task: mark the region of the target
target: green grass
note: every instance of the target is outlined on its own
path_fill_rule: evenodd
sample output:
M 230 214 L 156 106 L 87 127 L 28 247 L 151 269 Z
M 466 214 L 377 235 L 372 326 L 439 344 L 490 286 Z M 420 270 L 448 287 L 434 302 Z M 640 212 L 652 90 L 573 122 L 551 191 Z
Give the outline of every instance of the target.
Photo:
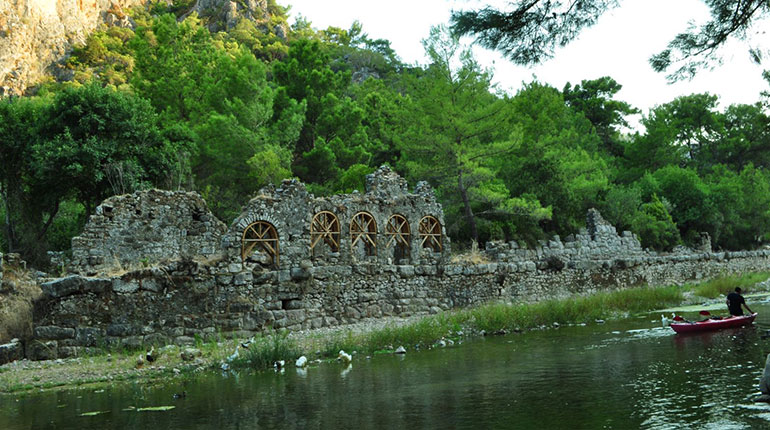
M 695 295 L 707 298 L 713 298 L 725 296 L 737 287 L 741 287 L 744 293 L 750 293 L 752 288 L 758 283 L 767 280 L 770 276 L 770 272 L 758 272 L 739 276 L 724 276 L 695 285 L 689 284 L 684 287 L 691 289 Z
M 391 351 L 399 346 L 414 347 L 429 347 L 442 338 L 459 338 L 458 332 L 469 335 L 485 332 L 514 331 L 536 328 L 546 325 L 591 322 L 595 320 L 616 317 L 653 310 L 681 303 L 684 298 L 683 287 L 670 286 L 659 288 L 638 288 L 598 293 L 588 296 L 545 301 L 531 304 L 509 304 L 497 303 L 466 309 L 444 312 L 403 325 L 392 325 L 370 332 L 357 334 L 347 331 L 328 336 L 313 337 L 301 347 L 285 335 L 274 334 L 258 339 L 257 343 L 231 365 L 235 367 L 269 368 L 275 361 L 282 360 L 290 361 L 302 355 L 313 356 L 317 353 L 322 358 L 336 358 L 339 350 L 364 354 L 373 354 Z
M 698 296 L 711 298 L 721 296 L 738 286 L 749 292 L 755 284 L 770 278 L 770 272 L 762 272 L 739 276 L 725 276 L 698 284 L 687 284 L 683 286 L 643 287 L 596 293 L 590 295 L 518 304 L 494 303 L 471 308 L 444 312 L 403 325 L 391 325 L 371 332 L 356 334 L 349 331 L 311 338 L 302 345 L 298 345 L 285 336 L 275 335 L 267 336 L 265 341 L 269 348 L 259 347 L 234 364 L 257 368 L 268 368 L 277 360 L 292 360 L 301 355 L 335 358 L 341 349 L 349 352 L 356 351 L 361 354 L 374 354 L 392 351 L 399 346 L 414 347 L 429 347 L 442 338 L 458 339 L 458 331 L 466 335 L 526 330 L 557 324 L 589 323 L 599 319 L 612 319 L 679 305 L 684 302 L 688 291 Z
M 271 368 L 275 362 L 281 360 L 290 360 L 298 357 L 303 354 L 295 341 L 289 338 L 287 331 L 281 331 L 261 336 L 255 337 L 255 342 L 250 345 L 248 349 L 241 349 L 240 356 L 230 364 L 234 367 L 251 367 L 259 369 Z

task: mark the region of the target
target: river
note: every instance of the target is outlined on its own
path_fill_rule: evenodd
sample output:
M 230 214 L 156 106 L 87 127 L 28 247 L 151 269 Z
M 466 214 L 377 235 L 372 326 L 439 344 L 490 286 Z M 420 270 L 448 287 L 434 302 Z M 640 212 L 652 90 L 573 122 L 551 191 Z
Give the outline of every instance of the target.
M 407 346 L 407 355 L 355 356 L 350 367 L 337 362 L 314 365 L 301 372 L 292 366 L 281 372 L 205 373 L 155 386 L 120 384 L 106 390 L 90 388 L 0 397 L 0 429 L 196 429 L 305 429 L 428 428 L 667 429 L 741 429 L 770 427 L 770 405 L 752 403 L 770 346 L 762 336 L 770 325 L 770 303 L 752 305 L 759 314 L 754 327 L 683 336 L 661 326 L 659 314 L 614 321 L 484 338 L 449 347 L 416 352 Z M 175 399 L 172 394 L 186 392 L 185 398 Z

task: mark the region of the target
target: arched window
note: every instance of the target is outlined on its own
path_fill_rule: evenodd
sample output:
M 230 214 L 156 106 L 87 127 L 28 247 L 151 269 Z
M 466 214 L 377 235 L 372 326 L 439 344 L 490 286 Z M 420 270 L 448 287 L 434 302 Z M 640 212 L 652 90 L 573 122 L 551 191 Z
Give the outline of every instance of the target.
M 270 265 L 277 266 L 279 262 L 279 251 L 278 234 L 276 228 L 268 222 L 264 221 L 256 221 L 248 226 L 244 231 L 242 237 L 242 259 L 245 260 L 251 256 L 257 249 L 266 259 L 265 263 Z
M 420 220 L 419 227 L 419 232 L 418 232 L 422 247 L 431 249 L 435 252 L 442 252 L 442 245 L 441 240 L 442 236 L 441 232 L 442 230 L 440 222 L 434 216 L 425 216 Z
M 351 242 L 354 249 L 361 243 L 365 250 L 365 255 L 370 256 L 376 255 L 376 234 L 377 230 L 376 223 L 372 215 L 366 212 L 358 212 L 353 217 L 350 224 Z
M 321 211 L 314 215 L 311 225 L 311 252 L 321 242 L 326 243 L 330 248 L 332 252 L 339 252 L 340 232 L 340 225 L 336 215 L 328 211 Z
M 386 246 L 390 249 L 391 245 L 394 249 L 394 259 L 396 263 L 403 258 L 408 257 L 410 253 L 410 227 L 408 221 L 403 215 L 395 214 L 389 218 L 386 229 L 386 233 L 389 238 Z

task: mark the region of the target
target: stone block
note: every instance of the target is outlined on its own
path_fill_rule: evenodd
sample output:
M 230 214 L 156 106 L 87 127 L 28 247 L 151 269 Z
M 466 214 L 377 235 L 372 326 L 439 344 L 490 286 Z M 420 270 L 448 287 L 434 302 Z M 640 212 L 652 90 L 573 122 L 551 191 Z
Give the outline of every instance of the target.
M 55 326 L 39 326 L 34 329 L 34 337 L 38 339 L 45 340 L 51 340 L 70 339 L 75 337 L 75 329 Z
M 286 313 L 286 317 L 290 325 L 299 324 L 303 322 L 307 319 L 306 315 L 306 311 L 302 309 L 298 309 L 296 310 L 288 310 Z
M 115 279 L 112 283 L 112 290 L 117 293 L 132 293 L 137 291 L 140 286 L 138 281 L 134 280 L 126 281 L 119 279 Z
M 300 281 L 305 280 L 309 278 L 311 274 L 309 270 L 297 267 L 298 268 L 292 268 L 290 271 L 291 280 L 294 281 Z
M 104 333 L 101 329 L 93 327 L 80 327 L 76 329 L 76 333 L 75 338 L 79 346 L 83 346 L 94 347 L 98 345 L 104 337 Z
M 186 336 L 179 336 L 174 339 L 174 344 L 181 346 L 184 345 L 191 345 L 195 344 L 195 339 L 194 337 Z
M 154 292 L 160 292 L 162 289 L 161 283 L 156 279 L 150 278 L 142 279 L 140 284 L 142 290 Z
M 23 345 L 18 339 L 14 339 L 9 343 L 0 345 L 0 365 L 10 362 L 22 359 L 24 355 Z
M 41 284 L 41 288 L 43 293 L 51 297 L 58 298 L 66 296 L 80 292 L 83 282 L 83 278 L 79 276 L 76 275 L 58 279 Z
M 109 336 L 124 337 L 136 334 L 139 332 L 138 328 L 132 325 L 128 324 L 111 324 L 107 326 L 106 333 Z
M 411 265 L 404 265 L 402 266 L 398 266 L 398 270 L 401 277 L 408 278 L 413 277 L 415 274 L 415 267 Z
M 277 275 L 277 279 L 279 283 L 286 282 L 290 280 L 291 280 L 291 271 L 289 270 L 280 270 Z
M 152 334 L 145 335 L 143 341 L 144 345 L 156 345 L 161 346 L 166 345 L 170 343 L 170 339 L 166 336 L 160 333 L 150 333 Z
M 58 350 L 58 358 L 68 358 L 77 357 L 81 355 L 84 348 L 76 346 L 60 346 Z
M 143 347 L 143 336 L 130 336 L 120 339 L 120 344 L 123 348 L 132 349 L 139 349 Z
M 34 340 L 27 343 L 26 350 L 26 357 L 32 360 L 49 360 L 58 358 L 58 342 L 53 340 L 47 341 L 42 341 Z

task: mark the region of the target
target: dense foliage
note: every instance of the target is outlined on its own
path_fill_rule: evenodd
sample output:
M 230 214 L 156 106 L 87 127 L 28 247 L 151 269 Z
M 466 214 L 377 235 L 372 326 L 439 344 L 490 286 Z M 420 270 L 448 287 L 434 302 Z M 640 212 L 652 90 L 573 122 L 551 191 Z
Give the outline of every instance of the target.
M 622 86 L 608 76 L 567 85 L 561 90 L 533 80 L 511 96 L 493 87 L 491 72 L 482 68 L 459 40 L 444 28 L 435 28 L 424 42 L 429 65 L 403 65 L 385 40 L 371 40 L 357 23 L 350 29 L 314 30 L 301 19 L 280 38 L 273 29 L 286 23 L 285 9 L 270 2 L 269 26 L 243 19 L 228 31 L 212 32 L 205 18 L 166 7 L 161 1 L 148 10 L 134 10 L 135 29 L 107 27 L 90 35 L 67 62 L 73 79 L 40 87 L 35 96 L 0 101 L 0 215 L 3 219 L 0 249 L 19 251 L 40 262 L 48 249 L 65 249 L 98 202 L 109 195 L 151 187 L 194 189 L 202 193 L 218 216 L 227 222 L 260 187 L 296 175 L 318 194 L 363 190 L 365 175 L 387 163 L 411 181 L 426 180 L 433 185 L 445 209 L 448 232 L 460 243 L 505 239 L 532 243 L 553 234 L 568 235 L 583 226 L 586 209 L 597 206 L 611 223 L 638 234 L 644 246 L 663 250 L 700 241 L 700 232 L 708 232 L 717 248 L 752 248 L 770 240 L 770 117 L 764 105 L 735 105 L 719 110 L 717 97 L 707 94 L 688 95 L 657 106 L 642 117 L 643 131 L 628 134 L 626 117 L 639 111 L 615 97 Z

